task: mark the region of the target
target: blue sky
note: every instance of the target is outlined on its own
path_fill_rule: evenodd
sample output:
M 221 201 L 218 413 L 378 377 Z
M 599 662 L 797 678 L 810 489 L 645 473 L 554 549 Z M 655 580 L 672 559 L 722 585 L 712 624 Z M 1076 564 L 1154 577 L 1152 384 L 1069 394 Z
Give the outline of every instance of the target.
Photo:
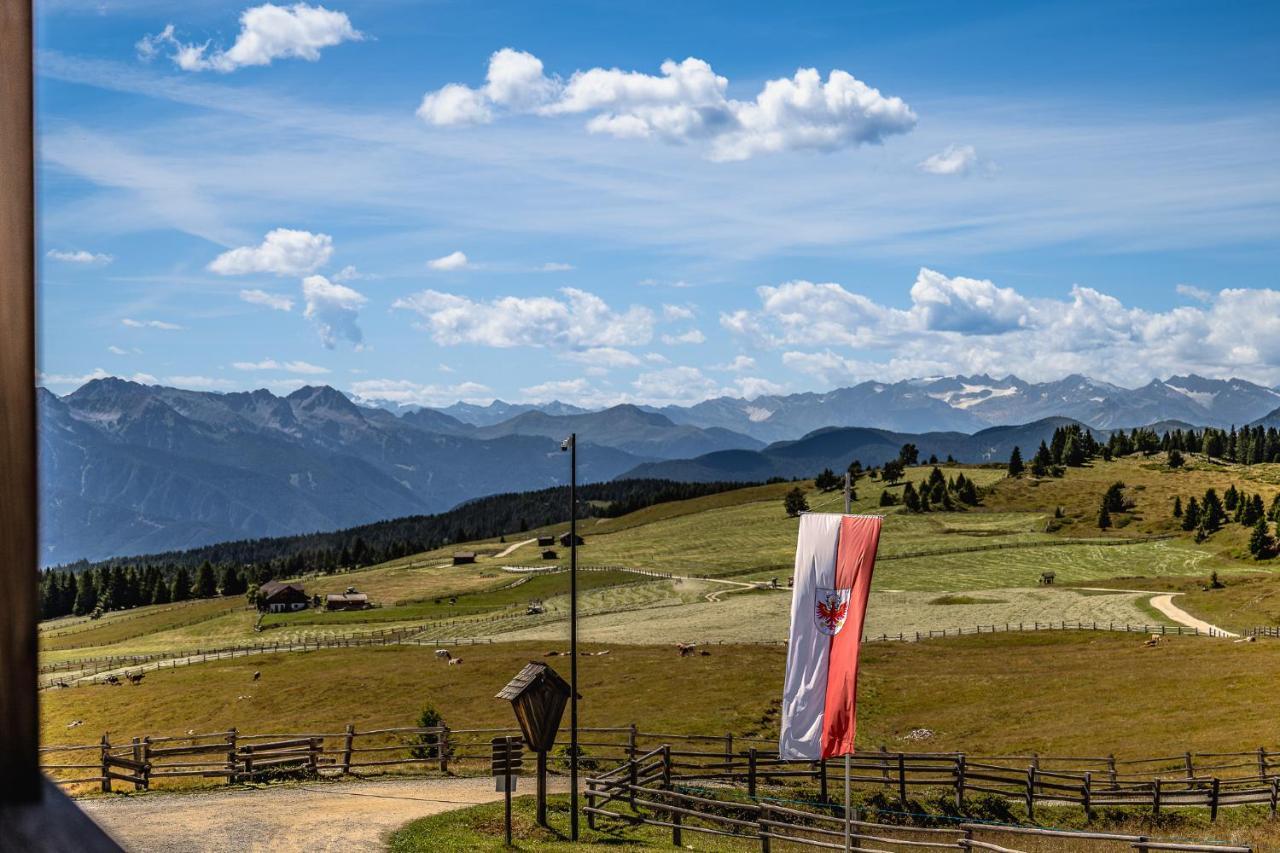
M 1048 380 L 1076 370 L 1125 385 L 1187 371 L 1280 384 L 1280 58 L 1275 4 L 803 4 L 339 2 L 320 6 L 55 0 L 38 5 L 42 381 L 59 394 L 103 373 L 214 391 L 326 382 L 368 398 L 439 406 L 457 400 L 688 403 L 722 394 L 750 396 L 945 373 L 985 371 Z

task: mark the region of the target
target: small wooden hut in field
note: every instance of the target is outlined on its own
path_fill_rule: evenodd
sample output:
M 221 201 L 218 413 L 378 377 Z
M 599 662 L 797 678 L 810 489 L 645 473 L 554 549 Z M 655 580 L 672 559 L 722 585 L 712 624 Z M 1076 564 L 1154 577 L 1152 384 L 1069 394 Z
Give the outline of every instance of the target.
M 476 561 L 476 556 L 475 552 L 456 552 L 453 556 L 452 561 L 453 565 L 474 564 Z
M 541 548 L 546 548 L 555 545 L 555 537 L 549 534 L 547 535 L 541 535 L 537 537 L 537 545 Z
M 562 547 L 570 547 L 571 543 L 571 538 L 570 534 L 566 532 L 560 536 L 559 540 Z M 580 534 L 576 536 L 576 545 L 581 546 L 585 543 L 583 538 Z

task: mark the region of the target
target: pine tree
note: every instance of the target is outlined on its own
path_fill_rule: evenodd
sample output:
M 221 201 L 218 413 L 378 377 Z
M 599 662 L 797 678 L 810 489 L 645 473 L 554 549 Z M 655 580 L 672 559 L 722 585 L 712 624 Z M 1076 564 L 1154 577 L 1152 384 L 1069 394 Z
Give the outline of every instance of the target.
M 1104 501 L 1111 513 L 1116 513 L 1125 511 L 1124 489 L 1125 487 L 1124 483 L 1117 481 L 1110 486 L 1104 496 Z
M 821 491 L 826 492 L 834 491 L 842 486 L 842 479 L 836 476 L 834 472 L 829 468 L 824 468 L 815 478 L 815 487 Z
M 1100 529 L 1105 530 L 1111 527 L 1112 523 L 1107 501 L 1105 497 L 1101 502 L 1097 520 L 1097 525 Z
M 784 507 L 789 517 L 795 517 L 804 512 L 809 510 L 804 491 L 797 486 L 788 492 L 784 499 Z
M 171 588 L 162 575 L 157 574 L 151 593 L 151 604 L 166 604 L 171 602 Z
M 908 482 L 904 487 L 902 497 L 902 501 L 905 508 L 910 512 L 921 512 L 920 498 L 913 484 Z
M 899 461 L 903 464 L 904 468 L 918 464 L 919 452 L 917 446 L 912 443 L 907 443 L 900 448 Z
M 1268 523 L 1265 518 L 1260 517 L 1254 526 L 1248 543 L 1249 551 L 1255 560 L 1260 560 L 1270 555 L 1273 545 Z
M 1017 477 L 1021 475 L 1025 468 L 1019 447 L 1015 446 L 1012 451 L 1008 464 L 1007 473 L 1009 477 Z
M 191 584 L 190 577 L 185 567 L 180 566 L 175 573 L 171 585 L 170 600 L 174 602 L 179 602 L 191 599 Z
M 1183 531 L 1191 531 L 1197 529 L 1200 523 L 1201 515 L 1200 507 L 1196 498 L 1193 496 L 1189 498 L 1183 517 L 1182 526 Z
M 212 564 L 206 559 L 197 570 L 193 594 L 194 598 L 211 598 L 217 596 L 217 584 Z
M 1175 519 L 1182 518 L 1183 514 L 1182 505 L 1180 496 L 1175 496 L 1172 514 Z
M 1052 452 L 1044 441 L 1042 441 L 1033 459 L 1032 466 L 1032 475 L 1039 477 L 1043 477 L 1048 475 L 1054 463 Z
M 79 574 L 77 581 L 76 595 L 72 612 L 78 616 L 88 615 L 97 604 L 98 593 L 94 581 L 94 573 L 90 571 L 84 571 Z

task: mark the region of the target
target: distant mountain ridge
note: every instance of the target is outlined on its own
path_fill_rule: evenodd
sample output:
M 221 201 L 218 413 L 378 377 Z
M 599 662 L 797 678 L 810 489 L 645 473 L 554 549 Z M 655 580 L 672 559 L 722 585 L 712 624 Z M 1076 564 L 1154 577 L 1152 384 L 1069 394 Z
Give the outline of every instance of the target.
M 948 430 L 973 433 L 991 426 L 1031 423 L 1048 417 L 1067 417 L 1097 429 L 1129 428 L 1173 419 L 1201 426 L 1225 427 L 1252 422 L 1280 407 L 1280 391 L 1240 379 L 1216 380 L 1193 375 L 1175 376 L 1130 389 L 1075 374 L 1053 382 L 1028 383 L 1011 374 L 1001 379 L 980 375 L 905 380 L 893 383 L 868 382 L 827 392 L 761 396 L 751 400 L 723 397 L 688 406 L 669 406 L 657 409 L 676 423 L 729 429 L 766 441 L 788 440 L 826 426 L 858 426 L 905 432 Z
M 720 429 L 700 429 L 627 406 L 597 412 L 553 415 L 529 409 L 504 423 L 482 428 L 431 409 L 392 411 L 360 405 L 329 386 L 307 386 L 281 398 L 265 390 L 221 394 L 174 389 L 109 378 L 92 381 L 63 397 L 38 389 L 42 505 L 42 562 L 47 565 L 80 559 L 181 549 L 227 540 L 304 533 L 447 510 L 467 500 L 498 493 L 543 488 L 567 483 L 569 463 L 558 447 L 569 431 L 582 431 L 579 476 L 582 482 L 607 481 L 645 461 L 691 456 L 731 448 L 759 449 L 761 441 Z
M 870 467 L 898 457 L 901 447 L 908 443 L 916 444 L 922 461 L 934 455 L 941 459 L 951 456 L 957 461 L 974 463 L 1006 461 L 1016 445 L 1029 457 L 1042 441 L 1049 442 L 1057 428 L 1079 422 L 1055 416 L 1024 425 L 992 427 L 971 435 L 959 432 L 906 433 L 862 427 L 822 428 L 797 440 L 774 443 L 759 451 L 738 450 L 717 452 L 689 459 L 644 463 L 622 474 L 622 478 L 649 477 L 689 482 L 758 481 L 775 477 L 790 478 L 810 477 L 825 468 L 841 472 L 855 459 Z M 1093 430 L 1094 436 L 1105 440 L 1104 432 Z

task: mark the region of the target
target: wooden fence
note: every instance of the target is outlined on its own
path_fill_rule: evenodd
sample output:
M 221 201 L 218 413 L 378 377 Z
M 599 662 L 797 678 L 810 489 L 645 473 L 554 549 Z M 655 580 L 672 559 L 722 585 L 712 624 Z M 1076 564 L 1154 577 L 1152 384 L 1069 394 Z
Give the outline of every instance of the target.
M 849 819 L 822 794 L 819 802 L 782 801 L 763 795 L 756 786 L 763 780 L 797 772 L 786 768 L 786 761 L 762 765 L 754 754 L 747 772 L 747 791 L 723 784 L 740 782 L 738 762 L 719 763 L 719 751 L 675 749 L 668 744 L 632 757 L 610 771 L 587 778 L 584 810 L 592 827 L 604 820 L 669 828 L 673 846 L 684 847 L 684 832 L 735 837 L 758 844 L 762 853 L 770 853 L 774 842 L 805 848 L 874 851 L 906 847 L 919 850 L 983 850 L 998 853 L 1023 853 L 1012 845 L 1030 840 L 1041 849 L 1184 851 L 1188 853 L 1252 853 L 1249 846 L 1159 840 L 1144 836 L 961 822 L 949 827 L 886 824 Z M 893 763 L 902 768 L 901 756 L 885 756 L 883 762 L 859 767 L 860 774 L 879 769 L 890 776 Z M 953 756 L 921 756 L 933 765 L 926 772 L 939 775 L 952 767 L 944 760 Z M 706 782 L 708 770 L 723 769 L 717 787 L 690 786 L 689 782 Z M 940 779 L 921 783 L 940 784 Z
M 1078 805 L 1089 819 L 1102 807 L 1148 807 L 1155 816 L 1167 808 L 1204 807 L 1214 819 L 1220 807 L 1248 804 L 1266 805 L 1274 816 L 1280 803 L 1280 751 L 1263 748 L 1236 753 L 1184 753 L 1160 757 L 1128 759 L 1106 756 L 995 756 L 941 752 L 891 752 L 884 747 L 855 755 L 851 763 L 852 779 L 857 787 L 887 790 L 905 805 L 914 789 L 949 789 L 959 810 L 970 794 L 993 794 L 1021 802 L 1033 819 L 1037 804 Z M 42 746 L 42 768 L 59 784 L 99 783 L 109 791 L 114 780 L 145 789 L 159 778 L 193 776 L 234 782 L 284 771 L 323 775 L 344 775 L 386 771 L 481 772 L 488 767 L 490 737 L 519 734 L 513 729 L 392 728 L 360 731 L 351 723 L 339 732 L 244 734 L 236 730 L 172 737 L 138 737 L 112 743 L 105 734 L 97 743 Z M 752 798 L 765 786 L 794 783 L 814 789 L 821 800 L 843 780 L 843 763 L 786 761 L 777 758 L 775 742 L 741 737 L 643 732 L 634 726 L 582 729 L 583 769 L 588 772 L 628 762 L 634 771 L 637 755 L 665 747 L 666 770 L 683 784 L 741 785 Z M 566 757 L 555 754 L 551 765 L 564 768 Z
M 402 644 L 439 647 L 454 645 L 493 644 L 498 637 L 427 637 L 426 632 L 442 626 L 432 624 L 357 632 L 304 635 L 301 639 L 139 655 L 86 658 L 42 665 L 39 689 L 110 683 L 109 673 L 127 669 L 142 672 L 251 655 L 350 647 Z M 1099 631 L 1176 636 L 1215 636 L 1190 627 L 1165 625 L 1133 625 L 1126 623 L 1077 621 L 992 624 L 864 636 L 863 642 L 917 642 L 928 639 L 998 633 L 1057 631 Z M 482 623 L 491 628 L 495 622 L 527 620 L 531 617 L 518 613 Z M 785 645 L 785 641 L 751 641 L 755 644 Z M 444 623 L 444 627 L 467 627 L 464 621 Z M 727 644 L 723 641 L 694 640 L 697 644 Z M 1280 630 L 1273 634 L 1262 634 L 1263 629 L 1253 629 L 1258 636 L 1280 636 Z

